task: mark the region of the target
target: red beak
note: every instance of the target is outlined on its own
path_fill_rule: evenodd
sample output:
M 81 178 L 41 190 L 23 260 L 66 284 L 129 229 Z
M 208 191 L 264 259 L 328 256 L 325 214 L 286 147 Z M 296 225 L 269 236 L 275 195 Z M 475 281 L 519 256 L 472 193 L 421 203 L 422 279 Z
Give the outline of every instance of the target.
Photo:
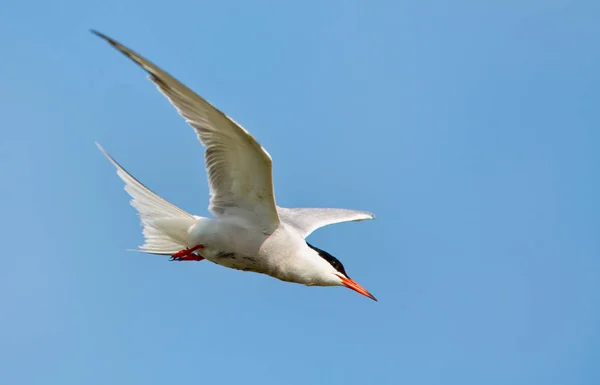
M 342 281 L 343 285 L 375 301 L 377 301 L 377 299 L 370 293 L 360 285 L 353 280 L 349 278 L 339 275 Z

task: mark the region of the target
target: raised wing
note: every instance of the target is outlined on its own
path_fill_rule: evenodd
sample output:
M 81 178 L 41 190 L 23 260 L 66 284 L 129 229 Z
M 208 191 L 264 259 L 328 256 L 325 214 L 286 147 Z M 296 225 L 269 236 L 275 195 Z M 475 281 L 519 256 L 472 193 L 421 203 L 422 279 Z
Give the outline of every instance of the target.
M 209 210 L 216 216 L 234 215 L 245 219 L 266 233 L 272 233 L 279 223 L 272 182 L 272 159 L 265 149 L 241 126 L 177 80 L 143 57 L 112 39 L 96 31 L 92 31 L 128 57 L 149 73 L 149 78 L 176 108 L 179 113 L 196 131 L 200 142 L 206 147 L 205 158 L 211 195 Z
M 317 229 L 332 224 L 353 221 L 360 221 L 370 219 L 374 219 L 374 215 L 368 212 L 335 208 L 285 208 L 277 206 L 279 216 L 282 222 L 287 224 L 293 227 L 305 238 Z

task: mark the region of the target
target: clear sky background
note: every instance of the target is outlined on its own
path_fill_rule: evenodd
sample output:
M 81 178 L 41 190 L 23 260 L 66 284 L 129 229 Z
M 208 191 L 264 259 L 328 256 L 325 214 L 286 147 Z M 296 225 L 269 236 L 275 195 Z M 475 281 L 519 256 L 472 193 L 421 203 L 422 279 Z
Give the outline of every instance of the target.
M 121 0 L 67 1 L 4 1 L 0 7 L 0 199 L 2 203 L 0 277 L 0 383 L 8 385 L 51 384 L 243 384 L 579 385 L 600 383 L 600 128 L 600 3 L 596 1 L 394 1 L 212 2 L 183 0 L 134 2 Z M 113 169 L 92 143 L 96 140 L 147 186 L 190 212 L 207 216 L 208 193 L 201 149 L 192 131 L 133 63 L 87 31 L 96 28 L 147 56 L 248 128 L 273 156 L 277 202 L 285 206 L 328 206 L 370 210 L 377 220 L 326 227 L 311 235 L 308 241 L 340 258 L 351 276 L 379 298 L 378 304 L 344 288 L 310 288 L 202 262 L 174 263 L 163 257 L 126 252 L 142 242 L 138 220 Z

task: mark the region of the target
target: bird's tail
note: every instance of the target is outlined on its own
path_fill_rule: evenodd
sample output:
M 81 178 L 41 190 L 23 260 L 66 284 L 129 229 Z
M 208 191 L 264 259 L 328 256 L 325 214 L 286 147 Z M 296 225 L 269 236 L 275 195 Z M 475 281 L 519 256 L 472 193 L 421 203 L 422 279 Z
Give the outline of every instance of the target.
M 96 143 L 98 147 L 117 169 L 117 174 L 125 183 L 125 191 L 132 197 L 131 204 L 138 212 L 141 220 L 145 242 L 137 251 L 154 254 L 171 255 L 188 247 L 187 238 L 189 228 L 198 220 L 190 214 L 170 203 L 153 192 L 132 176 L 103 149 L 100 144 Z

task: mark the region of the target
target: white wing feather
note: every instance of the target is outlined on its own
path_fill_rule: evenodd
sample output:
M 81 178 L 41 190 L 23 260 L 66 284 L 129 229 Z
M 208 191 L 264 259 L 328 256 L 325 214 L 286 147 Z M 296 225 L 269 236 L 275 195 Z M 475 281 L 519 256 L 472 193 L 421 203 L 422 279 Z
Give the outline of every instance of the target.
M 336 208 L 285 208 L 277 206 L 279 216 L 282 222 L 288 224 L 294 228 L 305 238 L 317 229 L 329 225 L 344 222 L 374 219 L 374 215 L 368 212 Z
M 215 215 L 220 216 L 233 215 L 243 218 L 266 233 L 272 233 L 279 223 L 272 182 L 272 161 L 270 155 L 245 129 L 215 107 L 164 71 L 136 53 L 112 39 L 96 31 L 92 31 L 135 62 L 150 74 L 149 78 L 169 100 L 188 124 L 196 130 L 200 142 L 206 147 L 205 158 L 211 195 L 209 210 Z

